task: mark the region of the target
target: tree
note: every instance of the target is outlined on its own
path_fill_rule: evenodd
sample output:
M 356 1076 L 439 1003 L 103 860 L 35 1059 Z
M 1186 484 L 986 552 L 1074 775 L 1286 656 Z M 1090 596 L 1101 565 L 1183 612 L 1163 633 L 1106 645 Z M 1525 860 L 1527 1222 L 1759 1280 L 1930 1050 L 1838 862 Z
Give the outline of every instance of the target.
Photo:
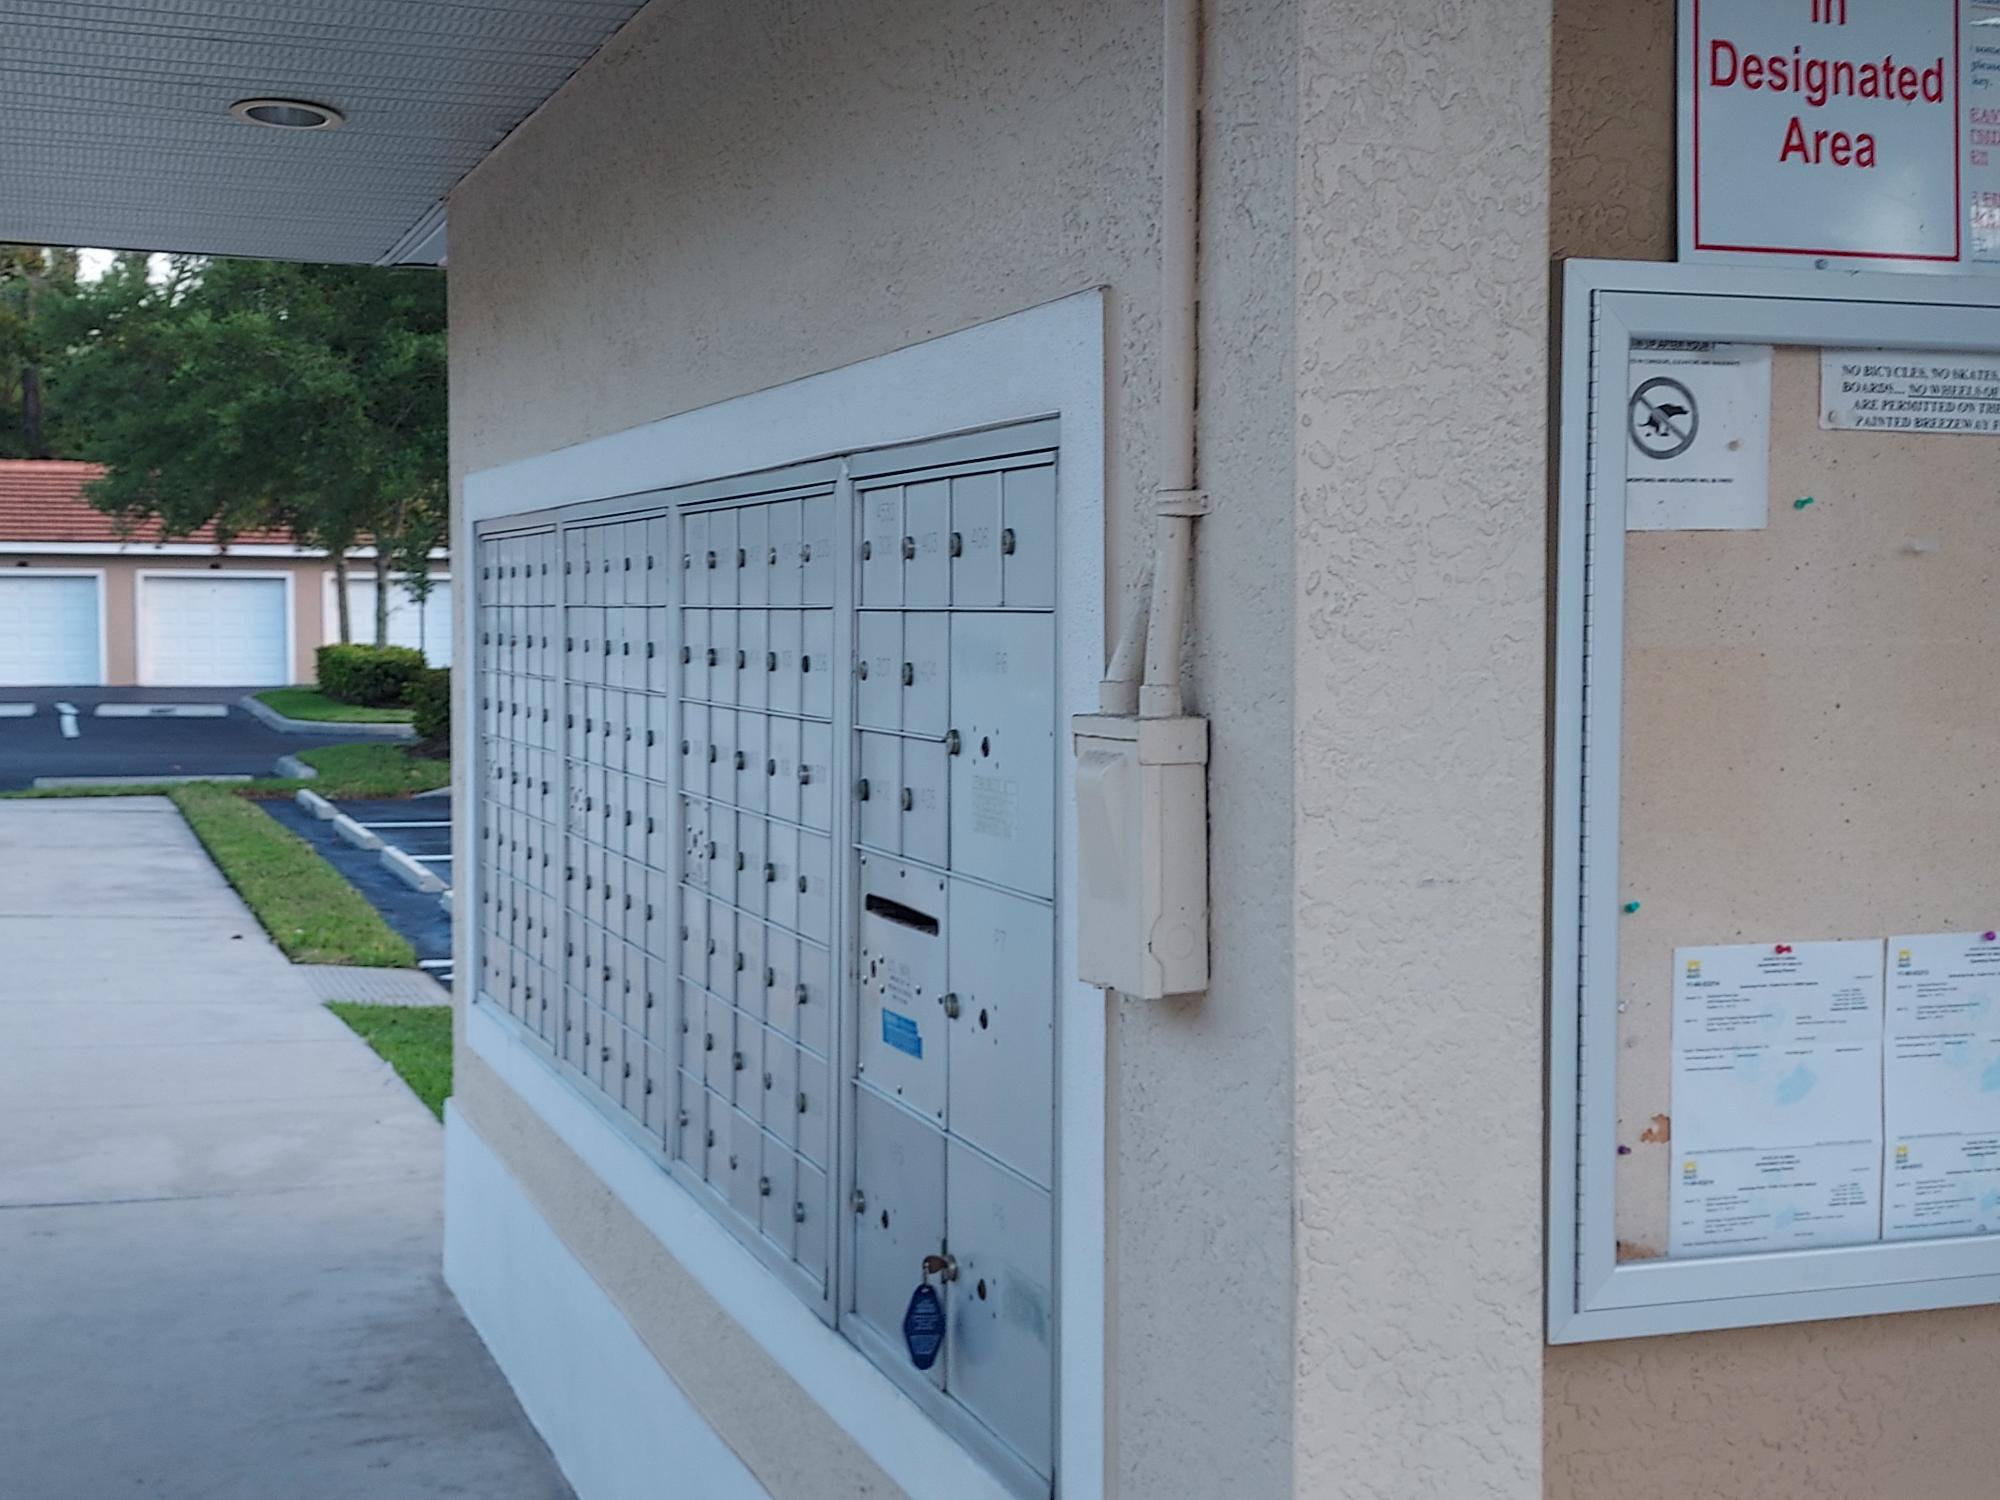
M 400 566 L 420 594 L 428 590 L 428 556 L 446 534 L 445 288 L 437 272 L 172 257 L 163 276 L 149 275 L 146 256 L 121 256 L 100 280 L 69 292 L 54 318 L 66 350 L 54 380 L 83 456 L 107 466 L 90 497 L 100 509 L 126 518 L 157 517 L 169 535 L 185 535 L 212 524 L 223 543 L 251 529 L 282 528 L 335 558 L 343 640 L 347 638 L 346 554 L 366 542 L 376 547 L 378 644 L 386 634 L 390 568 Z
M 56 351 L 50 346 L 48 314 L 53 303 L 75 290 L 78 262 L 75 250 L 0 243 L 0 457 L 47 458 L 57 455 L 61 423 L 50 418 L 44 392 L 46 364 Z

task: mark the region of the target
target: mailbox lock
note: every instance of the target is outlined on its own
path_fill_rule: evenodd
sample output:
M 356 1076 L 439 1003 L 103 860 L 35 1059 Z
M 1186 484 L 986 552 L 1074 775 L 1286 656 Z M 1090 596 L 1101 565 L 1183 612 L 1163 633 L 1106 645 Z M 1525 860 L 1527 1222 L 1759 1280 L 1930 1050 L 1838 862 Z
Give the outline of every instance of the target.
M 860 680 L 865 681 L 869 679 L 869 665 L 868 661 L 864 659 L 858 664 L 857 671 L 857 675 Z
M 795 1201 L 793 1215 L 795 1223 L 802 1224 L 806 1222 L 807 1216 L 806 1206 L 803 1201 Z
M 949 537 L 949 555 L 954 558 L 962 556 L 963 550 L 963 540 L 961 532 L 953 531 Z
M 739 750 L 735 753 L 734 760 L 734 768 L 739 771 L 746 769 L 747 763 L 747 758 L 744 751 Z
M 905 535 L 902 539 L 902 556 L 905 561 L 914 560 L 917 550 L 914 537 Z
M 953 729 L 948 731 L 945 742 L 948 755 L 955 756 L 960 753 L 961 745 L 961 737 L 957 730 Z
M 1013 555 L 1016 548 L 1016 539 L 1014 530 L 1010 528 L 1004 528 L 1001 533 L 1001 551 L 1003 555 Z
M 857 799 L 864 802 L 870 800 L 870 783 L 867 777 L 859 778 L 856 791 Z
M 906 787 L 901 790 L 900 802 L 901 810 L 905 812 L 913 811 L 914 805 L 914 796 L 913 789 Z
M 802 1005 L 808 1003 L 809 991 L 806 984 L 801 983 L 796 986 L 795 997 L 797 1004 Z
M 766 863 L 764 870 L 765 883 L 775 883 L 777 873 L 775 864 L 771 863 Z
M 948 1253 L 926 1255 L 922 1264 L 922 1273 L 925 1279 L 935 1275 L 945 1282 L 955 1281 L 959 1273 L 958 1262 Z
M 906 662 L 902 664 L 901 677 L 902 685 L 906 687 L 913 686 L 915 675 L 913 662 Z
M 863 561 L 867 561 L 872 559 L 872 541 L 864 540 L 861 547 L 861 556 Z
M 745 1062 L 743 1053 L 740 1050 L 733 1053 L 733 1071 L 744 1071 Z
M 798 772 L 798 779 L 800 786 L 809 785 L 811 780 L 811 767 L 802 763 Z
M 857 1214 L 866 1213 L 866 1202 L 865 1195 L 861 1189 L 856 1188 L 851 1195 L 851 1207 L 853 1212 Z
M 947 992 L 940 998 L 946 1016 L 950 1019 L 955 1019 L 959 1016 L 961 1008 L 959 997 L 955 992 Z
M 766 1197 L 770 1196 L 771 1192 L 771 1184 L 769 1176 L 762 1176 L 759 1180 L 759 1187 L 760 1195 Z

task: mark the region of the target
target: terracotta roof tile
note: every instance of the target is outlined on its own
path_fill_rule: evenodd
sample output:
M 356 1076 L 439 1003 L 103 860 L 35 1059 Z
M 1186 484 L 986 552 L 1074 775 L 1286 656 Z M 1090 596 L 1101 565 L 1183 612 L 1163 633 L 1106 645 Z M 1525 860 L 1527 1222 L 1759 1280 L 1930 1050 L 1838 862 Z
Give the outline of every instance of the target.
M 158 520 L 150 519 L 127 524 L 92 507 L 84 497 L 84 486 L 104 472 L 99 465 L 64 460 L 0 460 L 0 551 L 17 542 L 151 543 L 164 540 L 214 542 L 214 528 L 207 526 L 187 537 L 164 538 Z M 236 542 L 291 545 L 292 537 L 282 530 L 240 533 Z

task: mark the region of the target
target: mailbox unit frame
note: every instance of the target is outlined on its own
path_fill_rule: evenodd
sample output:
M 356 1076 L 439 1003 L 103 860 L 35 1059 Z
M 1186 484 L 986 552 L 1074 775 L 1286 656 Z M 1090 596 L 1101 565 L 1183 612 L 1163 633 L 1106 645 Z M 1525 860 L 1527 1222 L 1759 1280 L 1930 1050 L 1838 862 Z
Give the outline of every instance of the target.
M 473 557 L 477 540 L 544 526 L 564 531 L 623 518 L 667 516 L 676 546 L 689 517 L 784 488 L 829 487 L 836 531 L 834 582 L 831 863 L 834 961 L 844 995 L 832 1069 L 838 1106 L 826 1209 L 836 1213 L 835 1248 L 822 1290 L 724 1212 L 716 1216 L 764 1273 L 776 1273 L 823 1323 L 832 1323 L 853 1269 L 850 1216 L 840 1211 L 852 1190 L 857 991 L 852 955 L 859 922 L 843 930 L 838 913 L 858 910 L 852 788 L 856 768 L 852 680 L 861 522 L 854 503 L 854 475 L 1054 451 L 1062 478 L 1049 540 L 1056 559 L 1054 740 L 1071 713 L 1088 707 L 1102 633 L 1102 297 L 1092 292 L 853 367 L 469 478 L 460 544 Z M 1062 976 L 1074 973 L 1074 809 L 1059 750 L 1052 766 L 1051 890 L 1056 910 L 1052 1091 L 1065 1126 L 1056 1133 L 1050 1188 L 1053 1316 L 1053 1482 L 1061 1494 L 1096 1493 L 1103 1449 L 1103 994 Z M 796 1375 L 912 1493 L 969 1493 L 949 1463 L 911 1470 L 906 1455 L 933 1446 L 905 1432 L 902 1457 L 884 1447 L 884 1434 L 904 1423 L 895 1403 L 910 1397 L 1009 1494 L 1049 1494 L 1051 1486 L 952 1402 L 928 1399 L 890 1361 L 826 1379 L 826 1355 L 798 1335 L 772 1342 L 756 1285 L 709 1264 L 711 1291 Z M 603 1098 L 540 1037 L 477 988 L 468 1006 L 467 1041 L 530 1099 L 548 1098 L 530 1067 L 567 1084 L 628 1147 L 637 1147 L 680 1192 L 715 1198 L 698 1169 L 651 1131 Z M 467 798 L 462 910 L 479 910 L 477 855 L 488 808 Z M 674 927 L 678 928 L 683 854 L 675 785 L 666 795 Z M 852 456 L 733 468 L 730 460 L 783 451 L 789 443 Z M 724 477 L 630 488 L 618 476 L 649 472 L 668 480 L 704 461 Z M 684 598 L 666 601 L 668 671 L 676 671 Z M 682 735 L 680 684 L 670 678 L 666 694 L 669 740 Z M 538 1109 L 568 1140 L 582 1128 L 573 1109 Z M 466 651 L 461 705 L 478 692 L 479 657 Z M 685 446 L 689 428 L 719 438 L 706 461 Z M 772 420 L 775 408 L 811 414 L 791 427 Z M 870 385 L 890 398 L 871 409 L 856 394 Z M 939 368 L 979 372 L 978 381 L 939 379 Z M 466 612 L 476 623 L 479 599 L 476 564 Z M 856 1399 L 875 1415 L 850 1423 Z M 554 805 L 566 810 L 573 789 L 563 784 Z M 670 1092 L 667 1119 L 677 1119 L 681 1100 Z M 559 749 L 554 760 L 566 778 L 570 758 Z M 476 952 L 465 972 L 484 975 Z

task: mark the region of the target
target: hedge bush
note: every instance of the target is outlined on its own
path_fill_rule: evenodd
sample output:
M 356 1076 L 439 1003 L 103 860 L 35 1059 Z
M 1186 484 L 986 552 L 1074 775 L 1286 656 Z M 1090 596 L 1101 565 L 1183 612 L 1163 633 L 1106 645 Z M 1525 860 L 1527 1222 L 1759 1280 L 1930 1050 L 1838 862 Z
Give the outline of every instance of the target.
M 444 742 L 449 740 L 451 721 L 451 674 L 448 668 L 427 668 L 415 677 L 410 687 L 408 700 L 413 714 L 413 726 L 420 740 L 428 742 Z
M 415 648 L 350 644 L 322 645 L 317 652 L 318 686 L 328 697 L 340 702 L 369 707 L 397 707 L 406 704 L 411 683 L 426 669 L 423 654 Z

